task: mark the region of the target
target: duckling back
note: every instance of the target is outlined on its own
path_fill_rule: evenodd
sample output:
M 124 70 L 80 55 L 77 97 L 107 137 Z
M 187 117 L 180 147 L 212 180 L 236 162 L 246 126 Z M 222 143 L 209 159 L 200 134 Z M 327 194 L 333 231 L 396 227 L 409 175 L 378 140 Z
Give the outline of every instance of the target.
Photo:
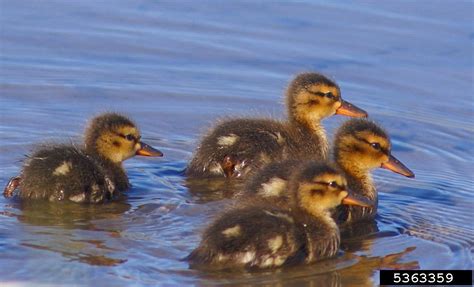
M 306 214 L 297 214 L 267 204 L 251 206 L 236 209 L 226 213 L 219 218 L 205 231 L 201 244 L 187 258 L 192 268 L 203 269 L 219 269 L 242 268 L 249 269 L 278 267 L 286 265 L 291 265 L 305 262 L 309 263 L 335 255 L 339 246 L 339 235 L 338 231 L 327 226 L 324 221 L 319 221 Z
M 258 168 L 274 160 L 278 160 L 284 157 L 286 153 L 285 138 L 290 138 L 283 123 L 277 121 L 260 119 L 235 119 L 223 122 L 210 131 L 202 140 L 186 170 L 187 175 L 193 177 L 214 177 L 224 176 L 241 177 Z M 232 166 L 226 167 L 224 161 L 226 157 L 232 161 Z
M 63 145 L 56 145 L 54 146 L 42 148 L 32 154 L 23 167 L 21 174 L 21 180 L 19 196 L 24 199 L 45 199 L 51 201 L 62 201 L 69 200 L 75 202 L 86 202 L 97 203 L 107 201 L 117 195 L 117 190 L 113 182 L 95 159 L 89 156 L 83 151 L 73 146 Z
M 317 134 L 310 133 L 306 128 L 296 125 L 272 120 L 258 119 L 236 119 L 221 123 L 203 138 L 186 170 L 187 175 L 193 177 L 218 177 L 222 176 L 233 177 L 244 177 L 255 172 L 261 168 L 272 162 L 290 159 L 310 159 L 326 160 L 328 148 L 325 133 L 323 129 Z M 230 166 L 226 166 L 226 160 L 231 160 Z
M 287 193 L 288 189 L 288 181 L 291 175 L 299 167 L 306 161 L 294 160 L 287 160 L 283 161 L 273 162 L 252 174 L 245 183 L 243 190 L 238 196 L 243 199 L 250 197 L 250 200 L 255 197 L 262 198 L 268 200 L 272 200 L 288 202 L 289 198 Z

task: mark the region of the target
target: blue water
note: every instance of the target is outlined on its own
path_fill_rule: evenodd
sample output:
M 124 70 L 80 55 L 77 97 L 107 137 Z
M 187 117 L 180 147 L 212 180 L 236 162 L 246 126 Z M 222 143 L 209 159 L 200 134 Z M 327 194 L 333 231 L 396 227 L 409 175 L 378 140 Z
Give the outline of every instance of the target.
M 473 87 L 473 3 L 468 1 L 330 1 L 267 2 L 187 1 L 0 1 L 0 98 L 2 109 L 0 116 L 0 187 L 19 172 L 22 160 L 35 144 L 51 141 L 80 141 L 86 120 L 102 111 L 118 111 L 128 114 L 138 123 L 147 142 L 165 151 L 164 159 L 130 159 L 126 164 L 132 187 L 127 200 L 100 207 L 75 205 L 62 207 L 48 204 L 27 204 L 14 200 L 0 198 L 0 282 L 22 285 L 55 284 L 116 286 L 125 285 L 208 285 L 267 284 L 333 286 L 352 284 L 363 286 L 377 285 L 379 268 L 472 269 L 473 251 L 474 122 Z M 386 128 L 392 137 L 394 154 L 416 173 L 414 181 L 379 169 L 373 174 L 381 197 L 377 233 L 350 240 L 339 257 L 313 265 L 254 273 L 203 273 L 192 270 L 180 259 L 196 247 L 205 226 L 228 202 L 190 192 L 184 185 L 183 170 L 202 133 L 219 117 L 253 115 L 284 118 L 283 92 L 292 76 L 300 71 L 319 71 L 335 79 L 341 87 L 344 98 L 368 111 L 370 116 Z M 329 134 L 345 120 L 341 116 L 324 121 Z

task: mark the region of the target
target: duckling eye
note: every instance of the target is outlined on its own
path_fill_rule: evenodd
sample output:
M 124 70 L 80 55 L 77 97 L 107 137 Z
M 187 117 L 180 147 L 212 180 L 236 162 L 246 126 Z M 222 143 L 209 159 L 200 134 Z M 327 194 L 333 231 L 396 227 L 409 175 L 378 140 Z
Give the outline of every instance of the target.
M 135 137 L 131 134 L 127 134 L 126 136 L 125 134 L 125 139 L 127 139 L 129 141 L 134 141 L 135 139 Z
M 324 96 L 330 99 L 334 99 L 336 97 L 331 93 L 333 92 L 326 92 L 328 93 L 324 93 Z
M 328 187 L 329 186 L 333 188 L 336 188 L 337 187 L 337 183 L 334 181 L 332 181 L 328 183 Z
M 379 150 L 381 149 L 381 147 L 379 143 L 375 142 L 373 143 L 371 143 L 371 145 L 374 149 Z

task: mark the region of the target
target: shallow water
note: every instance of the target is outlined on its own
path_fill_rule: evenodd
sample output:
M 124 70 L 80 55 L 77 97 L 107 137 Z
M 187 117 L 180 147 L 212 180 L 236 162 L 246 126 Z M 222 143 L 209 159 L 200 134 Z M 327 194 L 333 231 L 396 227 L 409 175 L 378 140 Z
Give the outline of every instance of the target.
M 35 144 L 53 140 L 78 141 L 87 119 L 99 112 L 113 110 L 127 113 L 137 121 L 147 142 L 163 150 L 166 156 L 161 159 L 132 159 L 125 163 L 133 186 L 126 201 L 101 206 L 59 205 L 44 203 L 26 203 L 0 198 L 0 281 L 21 284 L 158 285 L 186 284 L 207 285 L 267 284 L 333 286 L 352 284 L 363 286 L 377 285 L 379 268 L 471 269 L 473 253 L 473 134 L 474 128 L 472 43 L 474 38 L 472 19 L 473 3 L 468 1 L 364 2 L 359 3 L 303 1 L 285 3 L 221 2 L 182 2 L 50 1 L 36 2 L 2 1 L 0 9 L 1 49 L 0 89 L 2 111 L 0 118 L 2 141 L 0 157 L 1 187 L 19 171 L 23 157 Z M 201 231 L 216 213 L 230 203 L 227 199 L 219 200 L 226 192 L 213 196 L 185 187 L 182 172 L 202 132 L 218 117 L 251 115 L 283 117 L 282 92 L 293 74 L 307 70 L 320 71 L 335 78 L 341 87 L 344 98 L 367 110 L 392 136 L 394 154 L 416 173 L 414 181 L 380 169 L 373 174 L 380 193 L 380 208 L 376 223 L 379 231 L 345 241 L 339 257 L 312 265 L 255 273 L 206 273 L 190 270 L 181 259 L 197 246 Z M 341 116 L 324 121 L 329 133 L 343 121 Z

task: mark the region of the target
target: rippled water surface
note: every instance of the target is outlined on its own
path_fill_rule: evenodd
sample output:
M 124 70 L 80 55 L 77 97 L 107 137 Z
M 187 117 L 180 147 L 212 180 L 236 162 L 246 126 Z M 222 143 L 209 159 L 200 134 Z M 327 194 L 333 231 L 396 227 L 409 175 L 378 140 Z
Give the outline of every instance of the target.
M 123 111 L 138 121 L 145 140 L 164 151 L 166 157 L 159 159 L 134 158 L 125 163 L 133 186 L 126 201 L 101 206 L 59 205 L 0 199 L 0 281 L 27 284 L 87 284 L 96 286 L 143 285 L 283 284 L 297 286 L 377 285 L 379 268 L 468 269 L 473 268 L 473 142 L 474 118 L 472 1 L 446 1 L 321 2 L 317 1 L 280 2 L 175 1 L 0 1 L 1 55 L 0 84 L 1 105 L 0 186 L 19 172 L 22 160 L 35 144 L 52 140 L 79 141 L 87 119 L 102 111 Z M 284 88 L 295 73 L 309 70 L 320 71 L 338 80 L 345 98 L 363 108 L 391 133 L 395 155 L 417 174 L 413 181 L 381 169 L 374 173 L 380 195 L 380 208 L 376 223 L 378 230 L 367 235 L 346 239 L 339 257 L 313 265 L 254 273 L 205 273 L 192 270 L 181 259 L 198 245 L 201 231 L 217 212 L 229 204 L 231 200 L 203 193 L 204 187 L 185 188 L 182 172 L 202 132 L 220 117 L 253 115 L 284 117 L 282 96 Z M 334 117 L 323 122 L 330 133 L 345 119 Z

